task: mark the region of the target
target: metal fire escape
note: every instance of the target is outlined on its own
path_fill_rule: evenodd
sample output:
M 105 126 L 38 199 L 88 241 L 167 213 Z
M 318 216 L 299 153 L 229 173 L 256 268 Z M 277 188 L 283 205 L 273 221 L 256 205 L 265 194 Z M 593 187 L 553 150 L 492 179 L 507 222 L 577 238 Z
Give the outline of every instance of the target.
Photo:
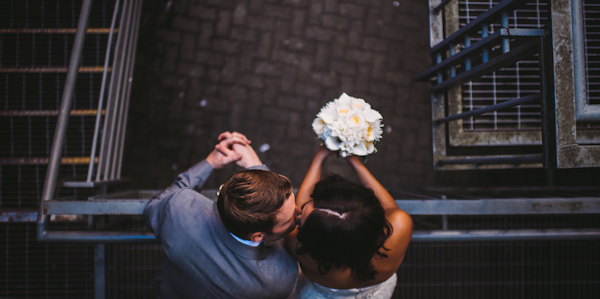
M 434 43 L 431 51 L 437 63 L 418 77 L 422 79 L 436 78 L 436 83 L 432 88 L 432 102 L 434 106 L 434 151 L 436 167 L 445 168 L 467 165 L 543 165 L 556 168 L 555 137 L 555 107 L 552 101 L 552 57 L 548 56 L 551 41 L 549 37 L 554 31 L 550 27 L 529 29 L 508 28 L 509 14 L 524 3 L 520 1 L 504 0 L 443 40 L 442 31 L 437 25 L 442 24 L 441 17 L 454 18 L 449 12 L 443 14 L 439 11 L 453 2 L 432 1 L 432 36 Z M 541 103 L 543 120 L 542 134 L 533 134 L 533 141 L 527 141 L 526 146 L 540 143 L 540 135 L 544 142 L 539 152 L 507 156 L 503 155 L 480 157 L 446 157 L 445 133 L 444 124 L 512 106 Z M 40 208 L 38 224 L 40 240 L 55 241 L 112 242 L 150 242 L 154 237 L 146 232 L 108 231 L 90 229 L 83 231 L 53 231 L 48 229 L 48 216 L 53 215 L 86 215 L 90 217 L 105 215 L 140 215 L 147 201 L 155 191 L 129 191 L 113 194 L 100 194 L 92 197 L 87 201 L 74 201 L 54 200 L 55 169 L 52 163 L 48 173 L 44 195 Z M 482 198 L 478 200 L 446 199 L 435 196 L 414 195 L 417 199 L 397 201 L 399 205 L 413 215 L 510 215 L 571 214 L 592 214 L 600 212 L 600 199 L 588 196 L 547 198 L 520 200 L 508 198 Z M 457 93 L 459 84 L 511 64 L 521 59 L 532 57 L 538 60 L 540 87 L 537 91 L 512 100 L 462 113 L 446 116 L 445 112 L 456 108 L 444 106 L 451 102 L 444 97 Z M 567 230 L 499 230 L 485 231 L 477 230 L 455 231 L 442 230 L 416 231 L 413 237 L 414 241 L 480 240 L 499 239 L 597 238 L 600 234 L 597 230 Z M 114 155 L 100 153 L 96 177 L 92 180 L 90 174 L 86 182 L 68 182 L 63 186 L 95 186 L 119 178 L 121 149 L 119 145 Z M 60 133 L 57 128 L 52 159 L 54 164 L 60 159 Z M 502 26 L 496 32 L 488 33 L 487 29 L 498 18 Z M 100 148 L 110 147 L 111 141 L 106 142 L 104 135 Z M 477 42 L 470 43 L 476 33 L 481 35 Z M 68 101 L 69 91 L 65 90 L 64 101 Z M 116 137 L 122 138 L 122 134 L 117 132 Z M 122 78 L 130 78 L 129 73 Z M 95 166 L 90 163 L 90 171 Z M 122 60 L 131 62 L 131 58 Z
M 598 99 L 598 29 L 597 5 L 585 0 L 516 1 L 510 0 L 486 2 L 447 0 L 430 0 L 430 29 L 432 66 L 417 76 L 415 80 L 431 82 L 433 168 L 439 170 L 526 168 L 546 168 L 551 179 L 554 168 L 600 167 L 600 103 Z M 546 188 L 482 188 L 470 196 L 468 191 L 449 188 L 435 189 L 435 200 L 411 201 L 398 201 L 399 206 L 405 207 L 412 215 L 443 215 L 442 231 L 416 232 L 415 240 L 504 240 L 550 238 L 583 239 L 600 237 L 599 229 L 484 231 L 446 231 L 448 217 L 454 215 L 468 216 L 565 214 L 573 216 L 579 214 L 599 214 L 600 201 L 598 190 L 568 189 L 551 186 Z
M 103 218 L 94 219 L 94 215 L 102 214 L 88 197 L 106 193 L 108 186 L 123 182 L 121 172 L 129 100 L 142 0 L 91 1 L 86 0 L 76 4 L 81 5 L 78 23 L 72 24 L 70 18 L 63 17 L 72 4 L 63 2 L 29 3 L 10 2 L 5 5 L 11 23 L 0 29 L 2 50 L 0 72 L 5 80 L 4 109 L 0 116 L 4 133 L 0 171 L 3 177 L 13 176 L 16 184 L 12 185 L 6 179 L 2 183 L 3 195 L 0 220 L 4 222 L 28 222 L 37 217 L 37 236 L 39 241 L 101 241 L 112 238 L 110 233 L 103 233 L 101 238 L 89 231 L 102 225 Z M 104 266 L 96 267 L 96 298 L 104 297 Z M 39 180 L 34 178 L 44 177 L 41 202 L 27 203 L 26 194 L 36 193 Z M 100 243 L 96 248 L 96 265 L 103 263 L 104 246 Z M 117 214 L 139 214 L 138 210 L 132 212 L 127 206 L 119 205 Z M 35 14 L 38 8 L 45 16 L 32 23 L 28 13 Z M 112 15 L 110 24 L 104 24 L 104 13 Z M 33 203 L 40 208 L 37 213 L 30 211 Z M 85 233 L 74 231 L 73 227 L 84 228 Z M 79 223 L 65 229 L 64 223 Z M 14 200 L 10 195 L 13 191 L 18 195 Z M 45 130 L 47 138 L 39 138 Z M 46 139 L 46 145 L 38 142 Z M 104 59 L 98 59 L 103 52 Z
M 548 167 L 564 167 L 564 163 L 555 161 L 560 155 L 556 134 L 561 130 L 555 128 L 556 119 L 561 118 L 553 102 L 553 76 L 559 76 L 556 65 L 552 70 L 552 40 L 548 37 L 559 34 L 556 26 L 530 29 L 508 28 L 509 14 L 524 3 L 514 0 L 504 0 L 443 40 L 440 25 L 444 23 L 441 18 L 452 19 L 451 12 L 439 13 L 453 1 L 432 1 L 432 54 L 436 59 L 436 64 L 419 76 L 419 80 L 435 77 L 436 83 L 432 88 L 432 97 L 434 121 L 434 152 L 436 168 L 452 168 L 467 165 L 544 165 Z M 109 67 L 111 53 L 107 52 L 104 70 L 112 73 L 107 93 L 108 102 L 104 109 L 104 91 L 100 96 L 87 179 L 83 181 L 64 181 L 61 188 L 100 188 L 101 192 L 87 200 L 59 200 L 55 198 L 58 169 L 62 156 L 66 126 L 71 110 L 72 89 L 78 70 L 89 5 L 87 0 L 83 6 L 64 91 L 38 217 L 38 239 L 44 241 L 118 242 L 149 242 L 155 238 L 147 232 L 107 231 L 94 229 L 94 217 L 105 215 L 140 215 L 147 201 L 155 191 L 133 191 L 104 195 L 105 185 L 119 180 L 130 83 L 139 15 L 139 3 L 135 1 L 124 1 L 115 54 Z M 447 157 L 446 135 L 448 131 L 443 125 L 454 121 L 513 106 L 540 103 L 543 119 L 541 138 L 543 145 L 538 153 L 476 157 Z M 413 215 L 481 215 L 599 213 L 600 199 L 590 197 L 541 199 L 518 201 L 504 199 L 458 200 L 436 199 L 428 196 L 426 205 L 422 200 L 398 200 L 398 204 Z M 457 107 L 450 106 L 450 98 L 458 92 L 459 84 L 529 57 L 537 57 L 539 68 L 540 90 L 512 100 L 461 113 L 445 115 Z M 434 231 L 414 232 L 413 241 L 424 241 L 503 238 L 501 236 L 513 236 L 517 238 L 586 238 L 600 235 L 597 231 L 567 231 Z M 48 225 L 51 215 L 87 215 L 91 224 L 89 229 L 81 231 L 52 231 Z M 561 1 L 551 1 L 552 24 L 560 20 L 553 12 L 560 8 Z M 488 25 L 500 19 L 501 26 L 496 32 L 488 33 Z M 524 145 L 539 144 L 535 137 Z M 481 34 L 477 42 L 470 43 L 475 34 Z M 109 32 L 116 32 L 114 20 Z M 115 15 L 119 14 L 117 9 L 120 5 L 117 0 Z M 100 149 L 96 155 L 96 143 Z M 561 87 L 556 85 L 557 94 Z
M 415 80 L 432 81 L 431 94 L 433 125 L 433 146 L 434 168 L 442 170 L 494 168 L 545 168 L 550 170 L 558 168 L 600 167 L 600 104 L 598 100 L 598 53 L 597 4 L 587 0 L 515 1 L 497 1 L 493 7 L 477 16 L 459 16 L 460 12 L 469 11 L 468 5 L 478 5 L 468 1 L 459 8 L 459 1 L 442 1 L 430 0 L 430 20 L 432 67 L 417 76 Z
M 51 215 L 99 215 L 104 214 L 95 201 L 56 199 L 57 188 L 91 188 L 96 190 L 96 194 L 106 193 L 107 185 L 121 182 L 121 169 L 130 90 L 131 86 L 139 20 L 141 9 L 141 1 L 116 1 L 110 28 L 107 30 L 108 36 L 107 47 L 103 67 L 96 67 L 102 71 L 100 91 L 95 117 L 94 128 L 90 150 L 87 177 L 78 179 L 59 179 L 59 169 L 63 155 L 69 119 L 72 113 L 73 97 L 77 76 L 82 71 L 80 65 L 91 7 L 91 0 L 83 2 L 74 41 L 55 131 L 38 215 L 38 241 L 100 241 L 111 238 L 111 233 L 104 233 L 100 236 L 88 231 L 84 234 L 73 231 L 52 231 L 49 226 Z M 127 206 L 119 205 L 115 214 L 136 214 Z M 94 226 L 93 217 L 89 217 L 90 226 Z

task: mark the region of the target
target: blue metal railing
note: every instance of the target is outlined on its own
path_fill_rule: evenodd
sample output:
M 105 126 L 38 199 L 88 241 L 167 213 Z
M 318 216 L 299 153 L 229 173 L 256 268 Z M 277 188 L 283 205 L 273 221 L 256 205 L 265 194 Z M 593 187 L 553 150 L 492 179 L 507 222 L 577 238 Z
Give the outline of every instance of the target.
M 581 215 L 600 214 L 600 197 L 582 197 L 572 198 L 554 197 L 552 198 L 504 198 L 469 200 L 447 199 L 396 199 L 397 205 L 413 216 L 483 216 L 506 215 Z M 423 242 L 474 241 L 494 240 L 498 241 L 521 240 L 537 240 L 600 239 L 600 229 L 541 229 L 481 230 L 452 230 L 442 229 L 438 230 L 417 231 L 413 233 L 412 241 Z M 44 204 L 44 208 L 51 214 L 58 213 L 64 213 L 76 215 L 142 215 L 145 206 L 151 196 L 160 192 L 160 190 L 148 190 L 144 191 L 126 191 L 105 196 L 98 196 L 88 201 L 73 202 L 49 201 Z M 112 243 L 137 243 L 156 242 L 154 236 L 148 232 L 67 231 L 69 232 L 53 232 L 52 241 Z M 203 195 L 213 197 L 217 190 L 204 190 Z
M 442 91 L 454 85 L 501 68 L 524 57 L 530 56 L 536 53 L 537 44 L 533 41 L 519 47 L 511 52 L 510 40 L 530 40 L 547 35 L 544 29 L 508 29 L 508 12 L 513 10 L 524 4 L 522 1 L 512 0 L 504 0 L 431 48 L 430 52 L 435 62 L 433 66 L 415 77 L 416 81 L 429 80 L 435 76 L 437 83 L 431 88 L 437 92 Z M 499 44 L 503 54 L 490 62 L 490 49 Z M 499 19 L 503 28 L 492 34 L 488 34 L 488 26 Z M 471 43 L 472 37 L 480 33 L 481 39 L 475 43 Z M 481 58 L 481 64 L 474 68 L 473 64 L 474 58 Z M 457 72 L 460 67 L 464 70 L 461 75 Z M 462 50 L 457 52 L 456 49 L 462 45 Z M 450 1 L 445 1 L 439 6 L 445 5 Z
M 471 165 L 475 167 L 482 165 L 544 166 L 551 167 L 555 164 L 551 149 L 543 147 L 539 154 L 523 154 L 467 156 L 447 156 L 445 144 L 446 134 L 451 134 L 450 127 L 446 127 L 446 133 L 442 133 L 441 125 L 486 113 L 504 110 L 527 104 L 538 104 L 549 109 L 543 109 L 542 131 L 548 141 L 552 131 L 548 127 L 552 120 L 551 108 L 547 107 L 547 97 L 552 97 L 547 85 L 552 83 L 546 78 L 551 75 L 543 63 L 548 63 L 541 52 L 550 50 L 545 43 L 550 29 L 509 28 L 509 16 L 528 3 L 524 1 L 503 0 L 442 40 L 437 36 L 446 31 L 447 9 L 458 9 L 457 6 L 448 6 L 452 1 L 432 1 L 439 4 L 432 9 L 432 38 L 438 42 L 432 45 L 430 52 L 433 62 L 431 67 L 414 77 L 418 81 L 429 81 L 433 83 L 431 88 L 432 102 L 435 112 L 433 122 L 434 138 L 443 138 L 443 140 L 434 140 L 434 168 L 452 165 Z M 485 107 L 461 113 L 443 115 L 450 110 L 447 106 L 449 102 L 446 98 L 450 89 L 469 81 L 474 81 L 517 62 L 533 58 L 540 62 L 540 90 L 523 95 L 519 94 L 517 98 L 499 103 L 494 103 Z M 490 25 L 500 24 L 500 28 L 489 34 Z M 436 16 L 441 9 L 445 12 L 443 16 Z M 452 109 L 458 111 L 463 109 Z

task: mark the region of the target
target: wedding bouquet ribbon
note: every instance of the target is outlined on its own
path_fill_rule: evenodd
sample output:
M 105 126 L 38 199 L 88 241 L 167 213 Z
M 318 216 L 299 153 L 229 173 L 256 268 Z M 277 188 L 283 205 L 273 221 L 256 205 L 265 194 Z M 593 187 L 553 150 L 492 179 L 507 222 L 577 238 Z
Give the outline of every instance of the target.
M 356 98 L 343 93 L 340 97 L 328 103 L 320 110 L 312 124 L 313 130 L 324 142 L 327 148 L 333 151 L 340 151 L 340 156 L 345 157 L 349 155 L 365 156 L 376 152 L 375 143 L 381 139 L 382 135 L 382 115 L 371 107 L 364 99 Z

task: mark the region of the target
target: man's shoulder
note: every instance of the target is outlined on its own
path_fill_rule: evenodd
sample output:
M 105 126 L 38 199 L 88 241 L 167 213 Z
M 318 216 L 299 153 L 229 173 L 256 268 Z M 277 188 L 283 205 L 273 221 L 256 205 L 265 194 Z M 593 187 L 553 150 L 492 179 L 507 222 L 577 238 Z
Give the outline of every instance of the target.
M 168 210 L 172 211 L 195 212 L 198 210 L 205 210 L 209 208 L 213 205 L 214 201 L 210 199 L 198 192 L 190 188 L 183 188 L 172 195 L 169 201 L 169 205 Z
M 280 243 L 268 247 L 270 248 L 267 249 L 271 252 L 266 256 L 265 260 L 270 260 L 268 261 L 274 263 L 279 266 L 279 270 L 286 272 L 290 269 L 297 269 L 297 263 L 295 259 Z
M 173 199 L 184 200 L 182 199 L 198 200 L 204 202 L 212 202 L 212 200 L 211 200 L 197 191 L 191 188 L 187 187 L 179 190 L 172 195 Z

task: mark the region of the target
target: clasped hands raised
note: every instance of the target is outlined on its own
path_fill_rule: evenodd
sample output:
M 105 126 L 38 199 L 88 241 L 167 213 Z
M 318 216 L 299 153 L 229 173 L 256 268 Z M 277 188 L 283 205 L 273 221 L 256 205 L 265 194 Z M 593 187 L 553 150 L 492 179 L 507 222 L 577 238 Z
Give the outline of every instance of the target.
M 262 165 L 262 162 L 254 150 L 250 145 L 251 141 L 244 135 L 240 133 L 227 131 L 222 133 L 218 136 L 219 143 L 215 147 L 215 149 L 207 156 L 206 161 L 215 169 L 220 169 L 232 162 L 234 162 L 239 166 L 245 168 Z

